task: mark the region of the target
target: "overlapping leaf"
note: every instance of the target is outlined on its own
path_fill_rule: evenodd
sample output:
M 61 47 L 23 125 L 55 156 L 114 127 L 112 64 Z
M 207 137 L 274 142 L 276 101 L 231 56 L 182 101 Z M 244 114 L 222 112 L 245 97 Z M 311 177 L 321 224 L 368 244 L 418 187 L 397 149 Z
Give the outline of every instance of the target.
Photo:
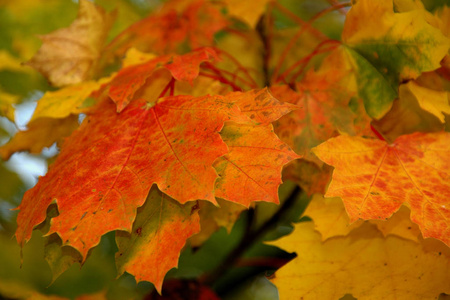
M 349 134 L 355 134 L 355 123 L 356 115 L 349 106 L 350 102 L 356 95 L 356 83 L 351 66 L 342 57 L 342 49 L 338 49 L 326 58 L 323 62 L 320 69 L 316 71 L 310 70 L 301 81 L 295 85 L 296 92 L 287 86 L 275 86 L 270 89 L 276 98 L 291 103 L 297 104 L 300 108 L 279 121 L 275 126 L 277 134 L 297 152 L 303 154 L 308 153 L 311 148 L 336 135 L 340 132 L 345 132 Z
M 410 218 L 411 211 L 405 206 L 401 206 L 399 210 L 395 213 L 387 220 L 370 220 L 369 222 L 376 225 L 379 231 L 382 232 L 385 237 L 389 235 L 394 235 L 416 242 L 420 242 L 419 236 L 421 238 L 420 229 L 417 224 L 413 223 Z
M 266 87 L 260 90 L 251 90 L 245 93 L 239 92 L 231 93 L 227 94 L 227 98 L 229 101 L 238 103 L 240 110 L 258 125 L 268 125 L 294 110 L 298 110 L 298 106 L 290 104 L 289 101 L 285 102 L 282 102 L 273 96 Z
M 135 101 L 119 115 L 115 111 L 113 102 L 105 100 L 97 109 L 65 143 L 58 158 L 46 176 L 41 178 L 37 186 L 27 192 L 19 208 L 17 239 L 21 244 L 29 239 L 33 227 L 44 220 L 47 207 L 51 202 L 57 202 L 60 215 L 53 220 L 49 233 L 56 232 L 60 235 L 64 243 L 72 246 L 81 252 L 84 258 L 89 249 L 97 244 L 104 233 L 115 229 L 130 230 L 137 207 L 142 205 L 152 184 L 156 182 L 162 191 L 183 203 L 191 200 L 202 199 L 214 201 L 213 186 L 217 175 L 211 164 L 228 151 L 219 134 L 225 120 L 242 116 L 237 107 L 225 102 L 221 97 L 207 96 L 198 99 L 188 96 L 167 98 L 151 108 L 145 100 Z
M 374 225 L 366 224 L 354 230 L 348 235 L 344 237 L 338 237 L 322 242 L 320 235 L 315 231 L 312 223 L 303 222 L 296 225 L 293 233 L 289 236 L 271 243 L 287 251 L 299 253 L 296 258 L 276 272 L 273 281 L 279 291 L 280 299 L 338 299 L 349 293 L 358 299 L 428 299 L 437 298 L 440 293 L 450 293 L 450 287 L 448 283 L 450 279 L 450 253 L 447 247 L 441 243 L 429 245 L 431 241 L 422 241 L 418 243 L 393 236 L 383 237 Z
M 215 162 L 214 166 L 220 176 L 216 183 L 216 196 L 221 198 L 248 206 L 255 201 L 262 201 L 278 203 L 278 186 L 282 183 L 281 176 L 281 171 L 284 165 L 293 160 L 300 157 L 275 135 L 271 122 L 275 121 L 285 114 L 295 109 L 294 105 L 280 102 L 269 93 L 267 89 L 259 91 L 251 91 L 244 93 L 239 92 L 227 94 L 227 99 L 238 104 L 242 111 L 253 121 L 260 126 L 256 126 L 252 124 L 229 124 L 225 126 L 221 133 L 222 138 L 229 148 L 229 152 Z
M 60 29 L 49 34 L 41 36 L 43 44 L 35 56 L 27 63 L 40 71 L 54 86 L 61 86 L 78 83 L 91 78 L 96 70 L 98 60 L 109 30 L 115 17 L 114 14 L 108 14 L 101 8 L 86 0 L 81 0 L 77 18 L 69 27 Z
M 183 205 L 158 191 L 155 186 L 151 191 L 143 207 L 139 208 L 139 213 L 134 223 L 131 233 L 118 231 L 116 234 L 116 239 L 119 250 L 116 254 L 116 262 L 119 275 L 126 271 L 135 276 L 137 282 L 144 280 L 152 282 L 160 293 L 161 291 L 163 280 L 167 272 L 174 267 L 177 267 L 180 252 L 188 238 L 194 234 L 200 231 L 200 220 L 198 214 L 198 203 L 190 203 Z
M 309 217 L 312 218 L 314 222 L 315 230 L 321 234 L 322 240 L 326 240 L 332 237 L 341 236 L 345 236 L 355 228 L 361 226 L 362 220 L 351 224 L 348 216 L 346 213 L 343 205 L 341 199 L 337 198 L 326 198 L 321 195 L 317 194 L 313 196 L 304 214 Z
M 165 273 L 177 265 L 179 254 L 187 239 L 204 227 L 198 237 L 199 244 L 218 226 L 230 227 L 242 210 L 256 200 L 277 203 L 282 167 L 299 156 L 290 149 L 308 157 L 300 163 L 291 166 L 290 173 L 308 194 L 323 191 L 332 169 L 309 154 L 311 148 L 341 133 L 369 136 L 369 116 L 380 120 L 372 123 L 389 141 L 406 132 L 440 130 L 450 110 L 442 72 L 442 86 L 431 92 L 423 80 L 401 84 L 439 66 L 449 47 L 446 28 L 414 1 L 397 1 L 387 0 L 376 1 L 360 0 L 354 2 L 346 22 L 341 46 L 336 46 L 315 70 L 309 70 L 299 82 L 271 88 L 276 98 L 265 89 L 225 94 L 231 89 L 256 88 L 258 81 L 268 80 L 270 70 L 299 62 L 297 53 L 307 54 L 324 37 L 306 24 L 299 29 L 312 31 L 313 35 L 292 41 L 292 45 L 301 41 L 302 47 L 294 47 L 274 66 L 286 41 L 281 33 L 268 26 L 281 20 L 276 14 L 285 13 L 300 25 L 304 22 L 278 5 L 273 17 L 264 18 L 257 30 L 247 27 L 245 32 L 233 26 L 222 36 L 216 36 L 221 43 L 228 40 L 231 56 L 221 49 L 201 48 L 183 55 L 158 56 L 129 51 L 120 71 L 112 78 L 86 82 L 47 94 L 39 102 L 28 132 L 21 133 L 0 151 L 4 159 L 17 150 L 40 151 L 63 134 L 47 135 L 52 124 L 72 120 L 70 128 L 78 126 L 76 115 L 84 107 L 88 115 L 82 125 L 64 144 L 59 157 L 35 188 L 27 192 L 20 207 L 16 237 L 22 245 L 30 238 L 32 230 L 47 217 L 50 228 L 46 253 L 55 277 L 74 262 L 85 260 L 88 252 L 106 232 L 115 230 L 119 250 L 116 261 L 119 273 L 130 272 L 138 280 L 152 281 L 160 293 Z M 358 297 L 400 298 L 433 297 L 440 292 L 448 292 L 448 258 L 428 250 L 409 221 L 409 209 L 398 208 L 404 203 L 412 208 L 411 218 L 420 225 L 424 235 L 438 238 L 449 244 L 449 144 L 448 133 L 403 135 L 392 143 L 359 138 L 339 137 L 317 147 L 315 153 L 337 169 L 327 195 L 342 197 L 350 216 L 350 221 L 340 200 L 315 196 L 306 212 L 316 223 L 324 242 L 305 224 L 298 225 L 295 242 L 302 246 L 288 249 L 303 255 L 275 276 L 282 282 L 285 271 L 294 268 L 301 282 L 290 281 L 288 289 L 280 284 L 282 297 L 338 298 L 348 292 Z M 215 43 L 214 35 L 228 25 L 224 13 L 240 18 L 254 28 L 268 1 L 263 1 L 257 5 L 227 0 L 223 2 L 172 0 L 161 10 L 124 31 L 99 56 L 111 18 L 88 1 L 81 1 L 79 17 L 71 26 L 44 37 L 47 41 L 34 59 L 55 85 L 66 85 L 92 78 L 97 66 L 106 67 L 112 57 L 122 56 L 131 46 L 156 53 L 186 53 L 189 49 Z M 434 120 L 424 125 L 422 116 L 412 120 L 395 111 L 399 105 L 420 116 L 427 115 Z M 278 123 L 276 129 L 283 141 L 274 134 L 271 123 L 297 107 L 301 108 Z M 221 65 L 214 65 L 218 54 L 237 57 Z M 46 213 L 53 202 L 57 204 L 59 215 L 50 219 Z M 1 100 L 3 112 L 12 117 L 9 103 L 16 99 Z M 349 225 L 358 218 L 371 219 L 378 227 L 361 222 Z M 253 68 L 264 69 L 259 78 L 253 79 Z M 361 265 L 375 272 L 361 276 Z M 418 257 L 422 260 L 411 269 L 409 263 Z M 299 288 L 300 293 L 285 292 L 293 286 Z M 299 74 L 282 74 L 277 80 L 282 81 L 290 76 Z M 378 220 L 396 212 L 388 222 Z M 400 84 L 400 96 L 391 109 L 393 99 L 397 97 Z M 35 132 L 42 136 L 35 145 Z M 197 213 L 198 203 L 206 209 Z M 216 196 L 223 207 L 216 208 Z M 266 56 L 259 55 L 263 46 Z M 401 282 L 405 277 L 412 285 Z M 279 102 L 276 97 L 294 105 Z M 55 45 L 46 56 L 42 54 Z
M 314 195 L 304 214 L 312 218 L 314 222 L 315 228 L 321 235 L 323 240 L 338 236 L 345 236 L 350 233 L 353 229 L 357 228 L 363 224 L 362 220 L 351 223 L 341 198 L 326 198 L 321 195 Z M 399 237 L 417 242 L 420 235 L 420 230 L 417 224 L 413 223 L 410 218 L 410 211 L 407 207 L 403 206 L 387 220 L 370 220 L 370 223 L 375 224 L 384 236 L 395 235 Z
M 226 125 L 221 133 L 222 138 L 230 149 L 228 153 L 215 162 L 214 166 L 220 176 L 216 183 L 215 189 L 215 193 L 217 197 L 221 198 L 248 206 L 255 201 L 262 201 L 278 203 L 278 186 L 282 183 L 281 176 L 282 167 L 293 159 L 300 158 L 284 142 L 280 141 L 274 133 L 271 125 L 257 127 L 250 125 Z
M 379 120 L 374 120 L 372 124 L 383 136 L 387 141 L 392 142 L 398 137 L 402 135 L 420 131 L 421 132 L 434 132 L 443 130 L 443 125 L 439 119 L 434 115 L 422 109 L 415 94 L 410 88 L 412 81 L 411 83 L 399 85 L 399 98 L 394 101 L 391 110 Z M 428 98 L 430 103 L 436 102 L 440 98 Z M 428 81 L 430 79 L 424 79 Z M 437 93 L 438 95 L 443 93 Z
M 352 222 L 359 218 L 366 219 L 382 219 L 389 218 L 405 202 L 411 209 L 411 219 L 418 224 L 424 237 L 432 237 L 442 240 L 445 244 L 450 244 L 450 200 L 450 167 L 448 158 L 450 154 L 450 133 L 441 132 L 428 134 L 418 133 L 399 137 L 390 145 L 383 141 L 344 136 L 331 139 L 314 149 L 314 153 L 326 163 L 335 167 L 332 180 L 326 195 L 330 197 L 341 197 Z
M 147 80 L 152 74 L 157 67 L 164 67 L 170 71 L 174 79 L 181 81 L 186 81 L 191 83 L 199 75 L 199 65 L 205 61 L 210 61 L 218 58 L 216 52 L 210 48 L 201 48 L 187 54 L 180 56 L 176 55 L 170 56 L 171 55 L 162 56 L 141 64 L 133 65 L 127 67 L 121 70 L 110 83 L 108 94 L 117 105 L 118 112 L 121 112 L 133 98 L 136 92 L 143 87 Z
M 31 153 L 39 154 L 44 147 L 49 147 L 56 142 L 60 141 L 65 137 L 69 136 L 78 126 L 78 117 L 70 114 L 68 117 L 59 119 L 49 118 L 40 118 L 33 121 L 28 124 L 28 130 L 20 131 L 8 142 L 0 147 L 0 157 L 4 160 L 8 160 L 13 153 L 21 151 L 28 151 Z
M 428 24 L 424 12 L 418 9 L 400 13 L 394 13 L 392 0 L 373 1 L 367 0 L 362 0 L 355 3 L 347 15 L 342 36 L 343 41 L 348 47 L 348 54 L 358 70 L 358 83 L 359 91 L 365 102 L 365 106 L 369 115 L 377 119 L 383 116 L 389 109 L 397 93 L 397 85 L 404 80 L 417 78 L 422 72 L 429 71 L 439 68 L 441 59 L 446 55 L 450 45 L 449 41 L 439 30 Z
M 42 98 L 38 102 L 35 110 L 31 119 L 31 122 L 40 118 L 63 118 L 67 117 L 71 114 L 77 114 L 81 113 L 86 100 L 91 93 L 97 90 L 105 83 L 111 80 L 111 78 L 103 78 L 97 81 L 88 81 L 78 84 L 62 88 L 53 92 L 46 92 Z
M 297 104 L 300 108 L 275 123 L 275 131 L 280 137 L 284 141 L 298 153 L 305 155 L 305 159 L 299 160 L 294 163 L 286 170 L 285 175 L 299 184 L 309 193 L 322 192 L 330 175 L 328 171 L 316 162 L 317 158 L 308 155 L 311 148 L 336 135 L 341 131 L 352 135 L 359 134 L 368 134 L 369 120 L 357 98 L 356 79 L 351 65 L 343 57 L 344 49 L 338 48 L 325 58 L 318 70 L 310 70 L 301 81 L 295 85 L 295 91 L 287 86 L 275 86 L 270 89 L 278 99 Z
M 63 244 L 73 246 L 85 258 L 88 250 L 97 244 L 104 233 L 116 229 L 129 231 L 135 216 L 136 208 L 142 205 L 151 186 L 156 183 L 160 190 L 182 203 L 193 200 L 204 199 L 215 203 L 215 196 L 214 185 L 218 176 L 213 166 L 214 161 L 228 152 L 227 146 L 218 134 L 226 121 L 254 123 L 246 114 L 240 111 L 235 95 L 229 99 L 222 96 L 174 96 L 161 99 L 155 106 L 142 99 L 133 101 L 120 115 L 115 112 L 114 103 L 106 99 L 93 109 L 80 128 L 64 143 L 61 153 L 45 177 L 40 178 L 38 185 L 27 192 L 19 209 L 17 239 L 22 244 L 28 240 L 34 227 L 45 219 L 45 211 L 52 202 L 56 202 L 60 215 L 53 219 L 49 234 L 56 232 L 63 239 Z M 284 158 L 274 168 L 274 173 L 255 174 L 251 175 L 264 181 L 270 182 L 272 201 L 278 201 L 276 190 L 281 181 L 281 169 L 283 164 L 296 156 L 287 150 L 288 158 Z M 278 147 L 286 147 L 265 127 L 259 127 L 260 141 L 264 134 L 264 129 L 273 136 L 275 152 L 279 153 Z M 260 164 L 259 159 L 252 161 L 253 157 L 249 155 L 247 165 L 255 168 Z M 250 200 L 268 201 L 264 194 Z M 272 98 L 268 103 L 259 103 L 261 109 L 275 102 Z M 241 203 L 249 200 L 241 196 L 232 199 Z M 256 97 L 257 93 L 249 92 L 249 97 Z M 258 139 L 248 137 L 252 142 Z M 273 114 L 278 117 L 282 114 Z
M 436 116 L 443 124 L 445 121 L 445 114 L 450 114 L 449 92 L 443 91 L 438 91 L 423 87 L 419 85 L 413 81 L 406 83 L 407 87 L 414 96 L 418 102 L 421 108 Z

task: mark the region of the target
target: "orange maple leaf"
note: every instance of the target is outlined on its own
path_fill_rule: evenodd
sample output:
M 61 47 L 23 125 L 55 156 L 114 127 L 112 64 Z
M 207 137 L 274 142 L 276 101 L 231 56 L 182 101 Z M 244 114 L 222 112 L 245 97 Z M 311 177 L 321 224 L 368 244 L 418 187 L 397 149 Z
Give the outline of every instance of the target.
M 64 144 L 60 154 L 46 176 L 42 177 L 34 188 L 27 192 L 19 208 L 17 239 L 21 245 L 28 240 L 34 227 L 45 219 L 47 207 L 53 202 L 57 203 L 60 215 L 54 218 L 48 234 L 57 232 L 65 245 L 71 245 L 85 257 L 89 249 L 98 244 L 102 235 L 113 230 L 122 230 L 129 231 L 136 214 L 136 208 L 143 204 L 151 186 L 156 183 L 160 190 L 181 203 L 199 199 L 208 200 L 215 203 L 214 185 L 218 176 L 212 164 L 228 152 L 227 146 L 219 134 L 226 121 L 245 123 L 255 123 L 246 114 L 240 111 L 235 97 L 209 96 L 194 97 L 185 95 L 162 98 L 155 104 L 149 103 L 142 99 L 134 100 L 118 115 L 115 110 L 115 104 L 107 98 L 91 109 L 90 114 L 80 127 Z M 291 151 L 287 161 L 296 157 Z M 249 164 L 257 164 L 249 157 Z M 282 164 L 278 164 L 280 178 Z M 251 91 L 249 97 L 259 94 Z M 279 201 L 275 192 L 273 201 Z M 280 147 L 280 141 L 272 147 Z M 273 105 L 273 100 L 265 105 Z
M 262 126 L 255 126 L 243 124 L 237 124 L 235 125 L 226 125 L 221 133 L 222 138 L 230 149 L 228 153 L 216 161 L 214 165 L 220 176 L 216 183 L 216 196 L 231 201 L 242 204 L 248 207 L 253 201 L 264 201 L 268 202 L 279 203 L 278 196 L 278 186 L 282 183 L 281 176 L 281 171 L 283 166 L 292 160 L 300 157 L 275 135 L 272 125 Z
M 196 98 L 189 96 L 167 97 L 152 108 L 143 99 L 132 102 L 120 115 L 116 113 L 114 103 L 109 100 L 103 101 L 64 144 L 60 154 L 46 175 L 40 179 L 37 185 L 26 193 L 19 208 L 17 240 L 22 244 L 29 239 L 34 226 L 45 220 L 47 206 L 53 202 L 57 202 L 60 215 L 53 219 L 49 233 L 58 232 L 64 243 L 73 246 L 85 257 L 89 249 L 98 244 L 101 236 L 107 232 L 118 229 L 129 231 L 136 214 L 136 208 L 142 205 L 153 183 L 157 183 L 161 190 L 182 203 L 192 200 L 203 199 L 215 202 L 213 189 L 217 174 L 212 165 L 215 160 L 227 152 L 227 147 L 220 137 L 219 133 L 225 121 L 242 115 L 237 106 L 226 102 L 219 96 L 208 96 Z
M 181 81 L 186 81 L 192 84 L 192 81 L 199 75 L 199 65 L 205 61 L 211 61 L 218 58 L 217 53 L 211 48 L 201 48 L 184 55 L 162 56 L 141 64 L 128 66 L 120 71 L 114 78 L 109 85 L 109 96 L 117 105 L 117 111 L 121 112 L 133 98 L 136 92 L 145 84 L 147 79 L 151 76 L 156 68 L 163 67 L 169 70 L 174 79 Z
M 327 197 L 341 197 L 352 222 L 359 218 L 366 219 L 380 219 L 389 218 L 404 203 L 411 208 L 411 220 L 418 224 L 424 237 L 434 237 L 450 245 L 450 159 L 450 133 L 442 132 L 440 133 L 416 133 L 399 137 L 391 144 L 378 140 L 366 139 L 359 137 L 340 136 L 329 140 L 315 148 L 313 152 L 323 161 L 335 167 L 331 183 L 326 194 Z
M 351 65 L 342 58 L 342 49 L 338 48 L 325 58 L 318 70 L 309 70 L 301 80 L 291 87 L 286 85 L 270 87 L 275 97 L 281 100 L 298 105 L 301 108 L 291 113 L 275 124 L 275 130 L 282 140 L 287 143 L 298 153 L 305 154 L 312 148 L 332 137 L 344 132 L 351 135 L 366 133 L 370 121 L 363 110 L 361 101 L 357 101 L 356 83 Z

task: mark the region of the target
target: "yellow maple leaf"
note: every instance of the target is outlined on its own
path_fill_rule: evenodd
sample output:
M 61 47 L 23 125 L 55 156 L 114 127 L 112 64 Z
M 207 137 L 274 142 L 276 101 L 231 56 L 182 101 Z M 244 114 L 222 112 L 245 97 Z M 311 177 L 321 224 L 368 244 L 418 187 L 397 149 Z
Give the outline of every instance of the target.
M 6 144 L 0 147 L 0 157 L 4 160 L 8 160 L 13 153 L 21 151 L 27 151 L 37 154 L 41 152 L 44 147 L 50 147 L 55 142 L 59 140 L 63 137 L 69 136 L 78 126 L 78 116 L 70 115 L 69 117 L 61 119 L 47 118 L 40 118 L 27 124 L 28 128 L 26 131 L 20 131 Z
M 409 81 L 405 86 L 412 94 L 419 104 L 421 108 L 429 112 L 434 115 L 443 123 L 445 122 L 445 115 L 442 113 L 450 114 L 449 93 L 445 91 L 438 91 L 423 87 L 419 85 L 413 81 Z
M 338 237 L 322 242 L 320 234 L 314 231 L 314 225 L 310 222 L 295 224 L 295 229 L 292 234 L 277 241 L 270 243 L 287 251 L 299 253 L 297 257 L 275 273 L 275 277 L 272 281 L 278 288 L 280 295 L 280 299 L 288 300 L 293 299 L 338 299 L 347 294 L 351 294 L 359 300 L 372 299 L 433 299 L 438 297 L 440 293 L 450 293 L 450 249 L 441 243 L 435 244 L 423 240 L 417 243 L 394 236 L 383 237 L 373 224 L 366 224 L 354 230 L 348 235 L 344 237 Z
M 51 92 L 52 91 L 46 92 L 42 98 L 38 100 L 36 109 L 31 119 L 33 121 L 42 118 L 63 118 L 67 117 L 71 114 L 78 114 L 82 112 L 82 107 L 89 95 L 100 88 L 104 84 L 112 80 L 115 75 L 114 74 L 109 77 L 103 78 L 97 81 L 87 81 Z
M 326 240 L 332 237 L 339 236 L 345 236 L 355 228 L 359 227 L 364 222 L 360 220 L 351 224 L 341 199 L 337 197 L 330 198 L 326 198 L 319 194 L 315 194 L 304 213 L 305 215 L 311 217 L 314 221 L 316 231 L 321 232 L 322 240 Z

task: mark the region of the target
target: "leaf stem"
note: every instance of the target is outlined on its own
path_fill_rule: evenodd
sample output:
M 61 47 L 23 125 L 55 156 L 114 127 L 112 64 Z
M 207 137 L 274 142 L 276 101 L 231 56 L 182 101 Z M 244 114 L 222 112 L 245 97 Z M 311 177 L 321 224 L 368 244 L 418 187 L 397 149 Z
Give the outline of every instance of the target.
M 301 63 L 301 67 L 292 77 L 290 81 L 292 83 L 294 83 L 299 76 L 303 73 L 307 65 L 311 59 L 320 54 L 323 53 L 329 52 L 333 50 L 339 45 L 340 45 L 340 42 L 335 40 L 327 40 L 319 44 L 317 48 L 313 50 L 313 52 L 306 57 L 305 56 L 305 61 Z M 329 47 L 324 49 L 323 46 L 331 43 L 334 44 Z
M 271 83 L 269 73 L 269 65 L 271 54 L 271 29 L 273 25 L 273 18 L 271 17 L 273 6 L 271 3 L 268 7 L 266 14 L 262 15 L 256 27 L 258 35 L 263 45 L 262 53 L 263 59 L 263 64 L 262 68 L 263 70 L 264 86 L 269 87 Z
M 326 35 L 317 29 L 312 26 L 311 24 L 306 21 L 305 21 L 296 15 L 291 11 L 278 2 L 274 1 L 273 4 L 274 5 L 276 9 L 283 13 L 290 18 L 300 26 L 306 26 L 306 30 L 310 31 L 312 33 L 316 36 L 321 39 L 326 39 L 327 37 Z
M 386 141 L 386 140 L 380 132 L 371 124 L 370 127 L 372 131 L 380 140 L 385 141 Z
M 287 76 L 296 68 L 301 65 L 301 68 L 294 74 L 289 82 L 292 84 L 304 71 L 305 68 L 311 59 L 315 57 L 316 55 L 327 52 L 331 51 L 337 47 L 337 44 L 340 44 L 340 42 L 335 40 L 325 40 L 316 46 L 314 50 L 308 55 L 299 60 L 295 63 L 279 76 L 276 82 L 283 81 L 285 81 Z M 329 44 L 333 44 L 333 45 L 329 47 L 324 49 L 323 47 Z
M 238 86 L 234 83 L 230 81 L 221 75 L 220 73 L 215 75 L 214 74 L 210 74 L 203 72 L 199 72 L 199 76 L 207 77 L 218 81 L 225 84 L 229 85 L 235 91 L 242 91 L 243 89 Z
M 299 30 L 289 42 L 283 51 L 275 68 L 275 70 L 272 76 L 272 81 L 276 82 L 278 78 L 278 75 L 284 62 L 294 46 L 295 43 L 300 37 L 309 27 L 312 23 L 326 14 L 333 11 L 346 7 L 351 6 L 351 3 L 343 3 L 334 5 L 319 12 L 309 20 L 302 25 Z
M 173 96 L 174 92 L 174 90 L 175 78 L 172 78 L 169 82 L 164 88 L 158 97 L 158 99 L 164 97 L 169 89 L 170 89 L 170 96 Z
M 234 56 L 225 51 L 221 49 L 216 48 L 214 49 L 220 53 L 220 54 L 225 56 L 229 59 L 237 66 L 238 70 L 242 72 L 249 80 L 251 82 L 252 88 L 256 88 L 259 86 L 258 85 L 254 79 L 250 74 L 248 71 L 248 68 L 244 67 Z
M 251 89 L 257 88 L 257 84 L 255 82 L 251 82 L 243 78 L 236 73 L 232 73 L 232 72 L 226 70 L 220 69 L 210 63 L 204 63 L 204 66 L 202 66 L 206 69 L 208 69 L 216 73 L 216 74 L 220 74 L 223 73 L 232 77 L 234 83 L 236 80 L 240 80 L 243 83 L 248 85 Z

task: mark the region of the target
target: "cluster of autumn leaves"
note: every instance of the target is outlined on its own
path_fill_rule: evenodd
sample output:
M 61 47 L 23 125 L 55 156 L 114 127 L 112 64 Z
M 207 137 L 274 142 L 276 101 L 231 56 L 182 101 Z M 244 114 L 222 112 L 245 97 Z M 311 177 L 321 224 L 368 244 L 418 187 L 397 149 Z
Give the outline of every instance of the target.
M 24 197 L 19 209 L 16 238 L 22 246 L 30 239 L 33 229 L 44 222 L 48 224 L 46 256 L 55 278 L 75 262 L 84 262 L 103 234 L 116 230 L 116 264 L 119 273 L 129 272 L 139 281 L 151 281 L 160 292 L 166 272 L 177 265 L 180 251 L 187 242 L 200 246 L 218 226 L 231 227 L 241 211 L 258 201 L 278 203 L 278 188 L 284 176 L 300 185 L 312 198 L 305 213 L 313 221 L 297 223 L 292 235 L 270 243 L 299 256 L 277 272 L 273 280 L 283 299 L 337 299 L 347 294 L 363 299 L 431 298 L 450 291 L 450 249 L 450 135 L 447 131 L 450 108 L 448 96 L 450 32 L 450 9 L 446 6 L 431 15 L 419 1 L 357 0 L 348 11 L 344 10 L 349 4 L 334 4 L 306 22 L 289 12 L 280 1 L 264 1 L 258 5 L 229 0 L 219 3 L 204 1 L 169 1 L 161 10 L 131 26 L 106 45 L 106 39 L 115 15 L 85 0 L 80 2 L 78 17 L 70 26 L 42 36 L 43 45 L 28 64 L 40 71 L 58 90 L 46 93 L 39 101 L 26 131 L 20 132 L 0 149 L 1 158 L 8 159 L 14 152 L 26 150 L 36 153 L 56 142 L 60 142 L 61 151 L 47 173 Z M 341 41 L 332 40 L 312 26 L 313 20 L 333 11 L 346 15 Z M 275 28 L 275 12 L 284 14 L 297 23 L 296 32 L 287 37 Z M 121 65 L 117 73 L 105 74 L 106 66 Z M 302 38 L 308 41 L 306 49 L 297 50 L 297 42 Z M 72 246 L 77 252 L 62 252 L 61 246 Z M 79 126 L 80 113 L 86 117 Z

